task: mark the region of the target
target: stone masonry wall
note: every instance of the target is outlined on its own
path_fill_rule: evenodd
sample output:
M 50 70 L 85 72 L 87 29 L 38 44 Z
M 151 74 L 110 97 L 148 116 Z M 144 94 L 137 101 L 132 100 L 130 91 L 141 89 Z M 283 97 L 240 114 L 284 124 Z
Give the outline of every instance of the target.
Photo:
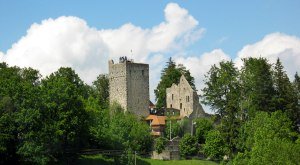
M 149 103 L 149 64 L 144 64 L 128 62 L 119 63 L 115 64 L 111 61 L 109 61 L 109 78 L 110 90 L 109 88 L 110 94 L 110 102 L 116 102 L 120 104 L 124 109 L 134 113 L 139 116 L 143 116 L 145 117 L 149 115 L 149 109 L 148 111 Z
M 110 103 L 116 102 L 119 103 L 125 110 L 127 107 L 127 96 L 126 77 L 126 66 L 124 63 L 114 64 L 113 61 L 109 61 L 109 97 Z
M 148 64 L 128 63 L 127 64 L 127 93 L 127 99 L 128 97 L 127 104 L 127 109 L 132 112 L 133 112 L 139 116 L 143 116 L 145 117 L 149 115 L 149 66 Z
M 174 84 L 169 88 L 166 89 L 167 98 L 166 99 L 167 104 L 167 108 L 172 108 L 180 110 L 180 116 L 183 117 L 190 117 L 194 118 L 197 117 L 204 116 L 205 113 L 201 106 L 199 102 L 199 99 L 197 93 L 193 90 L 184 76 L 181 76 L 180 81 L 178 85 Z

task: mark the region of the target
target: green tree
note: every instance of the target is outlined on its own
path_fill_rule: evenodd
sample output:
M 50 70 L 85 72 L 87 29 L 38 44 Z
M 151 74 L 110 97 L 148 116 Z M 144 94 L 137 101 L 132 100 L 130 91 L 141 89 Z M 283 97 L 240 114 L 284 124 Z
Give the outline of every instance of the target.
M 204 154 L 212 159 L 221 159 L 228 151 L 228 149 L 222 136 L 220 132 L 221 131 L 216 130 L 212 130 L 208 132 L 206 138 L 206 142 L 203 149 L 204 149 Z
M 85 110 L 86 110 L 88 114 L 88 118 L 89 132 L 90 140 L 89 142 L 92 148 L 93 147 L 100 148 L 109 149 L 110 145 L 110 137 L 108 133 L 109 132 L 110 118 L 110 109 L 108 108 L 103 109 L 99 103 L 98 99 L 94 96 L 90 96 L 89 98 L 84 101 L 85 106 Z
M 156 152 L 159 154 L 162 153 L 163 149 L 164 150 L 167 143 L 167 139 L 163 137 L 160 137 L 155 139 L 155 144 L 154 142 L 155 146 L 154 147 Z
M 292 139 L 295 135 L 292 130 L 292 123 L 290 119 L 288 118 L 286 114 L 280 111 L 276 111 L 270 114 L 266 112 L 257 112 L 255 116 L 256 117 L 251 120 L 247 121 L 241 128 L 239 138 L 240 141 L 239 146 L 240 150 L 244 151 L 245 150 L 250 151 L 255 143 L 255 136 L 257 135 L 257 140 L 259 140 L 259 138 L 265 139 L 267 138 L 271 139 L 276 137 L 281 139 L 285 139 L 287 140 Z M 265 133 L 261 135 L 260 133 Z M 259 134 L 260 137 L 258 137 Z
M 292 83 L 290 82 L 288 77 L 278 57 L 276 64 L 275 64 L 273 80 L 274 82 L 275 96 L 274 94 L 275 106 L 276 110 L 280 110 L 285 111 L 291 120 L 296 122 L 297 118 L 296 107 L 297 109 L 297 94 L 294 90 Z
M 234 67 L 234 63 L 231 61 L 227 61 L 225 62 L 223 61 L 219 63 L 220 66 L 213 65 L 205 77 L 206 77 L 205 82 L 205 86 L 202 91 L 203 91 L 203 95 L 202 96 L 203 100 L 202 102 L 207 105 L 210 105 L 216 113 L 223 117 L 229 114 L 228 110 L 229 104 L 230 103 L 235 104 L 233 105 L 238 106 L 238 100 L 239 89 L 238 74 L 239 76 L 238 70 Z M 233 108 L 238 109 L 238 107 Z
M 21 152 L 20 154 L 20 149 L 25 144 L 27 140 L 26 138 L 29 133 L 34 133 L 32 126 L 36 127 L 33 129 L 38 129 L 40 124 L 41 120 L 32 120 L 32 118 L 27 118 L 26 117 L 24 121 L 24 114 L 29 114 L 35 113 L 37 106 L 39 102 L 38 96 L 39 92 L 39 87 L 38 89 L 40 75 L 39 75 L 38 71 L 30 68 L 26 68 L 22 69 L 17 67 L 9 67 L 6 63 L 1 63 L 0 66 L 0 153 L 1 163 L 15 163 L 20 161 L 20 156 L 23 161 L 24 158 Z M 26 121 L 30 124 L 23 125 Z
M 246 122 L 241 129 L 241 133 L 240 136 L 241 140 L 240 145 L 240 149 L 244 152 L 240 154 L 233 160 L 234 164 L 241 164 L 241 162 L 244 164 L 297 164 L 300 159 L 300 145 L 295 143 L 294 143 L 293 139 L 298 135 L 292 129 L 292 121 L 288 118 L 286 114 L 280 111 L 277 111 L 270 114 L 266 112 L 257 112 L 253 119 Z
M 170 132 L 171 134 L 171 138 L 178 137 L 176 136 L 181 137 L 182 137 L 183 133 L 183 126 L 176 120 L 170 119 L 166 121 L 166 126 L 164 132 L 165 135 L 167 139 L 170 139 Z
M 171 87 L 173 83 L 178 84 L 180 80 L 181 75 L 184 75 L 193 89 L 196 89 L 194 83 L 194 79 L 191 75 L 189 71 L 183 65 L 177 66 L 176 65 L 176 64 L 171 57 L 167 63 L 167 66 L 163 69 L 161 75 L 161 79 L 157 87 L 154 91 L 156 98 L 156 105 L 158 108 L 165 107 L 166 107 L 166 88 L 167 88 Z
M 200 118 L 196 120 L 196 136 L 199 144 L 204 144 L 205 142 L 206 137 L 208 132 L 213 129 L 213 122 L 210 120 L 206 118 Z
M 214 65 L 210 70 L 206 76 L 205 85 L 206 85 L 203 90 L 203 104 L 210 105 L 221 118 L 221 125 L 220 130 L 222 134 L 225 138 L 232 152 L 235 150 L 236 139 L 237 139 L 240 120 L 243 117 L 239 107 L 240 103 L 240 89 L 239 74 L 238 70 L 234 67 L 234 63 L 231 61 L 224 61 L 219 63 L 219 66 Z
M 108 132 L 107 132 L 110 138 L 111 148 L 114 149 L 122 149 L 135 151 L 142 152 L 146 152 L 150 150 L 151 148 L 152 142 L 152 138 L 150 134 L 149 126 L 145 123 L 141 121 L 139 121 L 137 117 L 133 114 L 126 112 L 124 114 L 124 110 L 117 104 L 113 104 L 110 108 L 110 120 Z
M 100 74 L 97 78 L 97 80 L 93 82 L 94 87 L 95 85 L 95 90 L 96 96 L 99 102 L 99 105 L 104 108 L 108 108 L 109 106 L 109 82 L 108 75 L 104 74 Z
M 43 131 L 43 142 L 50 158 L 55 158 L 51 161 L 67 156 L 65 154 L 72 152 L 77 152 L 83 144 L 84 138 L 87 133 L 87 114 L 84 108 L 83 99 L 86 95 L 86 90 L 85 86 L 83 82 L 75 72 L 70 68 L 60 68 L 57 72 L 53 73 L 49 76 L 42 80 L 41 86 L 43 106 L 42 109 L 45 121 L 43 122 L 44 126 Z
M 273 83 L 272 76 L 271 66 L 265 58 L 246 58 L 248 59 L 243 59 L 244 65 L 241 71 L 241 82 L 242 90 L 241 95 L 242 99 L 241 104 L 241 108 L 244 112 L 247 117 L 254 117 L 256 112 L 259 111 L 274 112 L 274 105 L 273 96 L 275 95 L 275 91 L 273 87 Z
M 295 78 L 293 84 L 294 90 L 296 94 L 297 99 L 296 100 L 297 104 L 296 102 L 296 107 L 294 111 L 293 112 L 294 116 L 293 114 L 294 118 L 296 118 L 297 119 L 295 124 L 296 126 L 296 123 L 300 123 L 300 77 L 299 77 L 297 72 L 296 71 Z
M 295 78 L 293 84 L 294 85 L 296 90 L 299 91 L 300 91 L 300 78 L 297 72 L 296 73 L 294 77 Z
M 198 147 L 197 147 L 198 145 L 197 140 L 195 136 L 191 136 L 190 134 L 185 134 L 181 140 L 180 139 L 179 148 L 181 156 L 185 157 L 186 158 L 187 156 L 191 156 L 196 155 L 198 151 Z
M 15 122 L 14 119 L 16 115 L 14 111 L 15 108 L 10 97 L 5 96 L 1 98 L 0 103 L 0 164 L 4 164 L 8 163 L 8 164 L 12 163 L 16 163 L 18 161 L 17 159 L 16 150 L 17 144 L 16 133 L 17 127 Z

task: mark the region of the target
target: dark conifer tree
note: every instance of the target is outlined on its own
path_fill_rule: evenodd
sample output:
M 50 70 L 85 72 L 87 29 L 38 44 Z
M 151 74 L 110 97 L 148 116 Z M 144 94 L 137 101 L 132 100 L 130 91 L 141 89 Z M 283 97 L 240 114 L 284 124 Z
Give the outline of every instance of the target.
M 254 58 L 250 57 L 252 58 L 243 59 L 244 65 L 241 71 L 241 85 L 242 89 L 241 94 L 242 97 L 241 108 L 245 113 L 249 117 L 253 117 L 257 111 L 262 111 L 271 112 L 275 110 L 273 98 L 275 91 L 273 85 L 271 65 L 267 61 L 265 58 Z
M 294 121 L 295 121 L 296 118 L 295 113 L 297 105 L 297 97 L 292 84 L 289 79 L 285 71 L 284 72 L 284 68 L 281 63 L 281 62 L 278 57 L 275 65 L 273 75 L 274 86 L 275 92 L 274 98 L 275 104 L 275 110 L 280 110 L 286 112 L 290 119 Z

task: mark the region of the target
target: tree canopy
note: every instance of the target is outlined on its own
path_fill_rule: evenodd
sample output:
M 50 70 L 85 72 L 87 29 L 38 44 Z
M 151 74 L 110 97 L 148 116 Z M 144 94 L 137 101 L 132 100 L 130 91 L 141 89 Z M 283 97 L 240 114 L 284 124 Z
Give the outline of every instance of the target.
M 0 63 L 0 164 L 45 164 L 61 162 L 65 161 L 70 162 L 74 160 L 82 148 L 119 149 L 129 151 L 147 152 L 151 149 L 152 141 L 148 125 L 144 122 L 139 120 L 135 115 L 124 112 L 120 106 L 116 105 L 108 106 L 108 79 L 106 75 L 99 75 L 93 86 L 86 85 L 79 77 L 72 68 L 67 68 L 61 67 L 55 72 L 42 79 L 38 71 L 31 68 L 10 67 L 5 63 Z
M 234 163 L 239 164 L 259 164 L 259 162 L 265 162 L 261 164 L 273 164 L 271 158 L 273 155 L 275 160 L 282 163 L 286 160 L 292 164 L 299 160 L 286 156 L 282 159 L 282 155 L 278 154 L 277 149 L 282 149 L 284 154 L 289 155 L 300 156 L 297 143 L 299 135 L 297 123 L 299 123 L 299 77 L 296 72 L 294 83 L 290 81 L 279 59 L 278 58 L 275 64 L 271 64 L 264 58 L 251 58 L 243 59 L 243 65 L 239 71 L 231 61 L 222 61 L 217 65 L 213 65 L 208 73 L 207 72 L 202 98 L 204 103 L 211 106 L 212 108 L 220 118 L 219 123 L 215 123 L 214 133 L 205 135 L 204 153 L 219 159 L 226 154 L 228 157 L 234 157 Z M 226 153 L 219 149 L 226 147 Z M 276 147 L 275 141 L 279 144 Z M 218 143 L 214 139 L 219 139 Z M 216 151 L 222 151 L 217 154 Z M 210 136 L 215 137 L 210 139 Z M 293 131 L 298 130 L 298 132 Z

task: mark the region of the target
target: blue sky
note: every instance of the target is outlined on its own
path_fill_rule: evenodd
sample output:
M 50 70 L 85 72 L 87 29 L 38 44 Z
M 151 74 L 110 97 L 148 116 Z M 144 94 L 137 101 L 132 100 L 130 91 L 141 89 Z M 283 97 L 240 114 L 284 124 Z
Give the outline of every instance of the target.
M 150 67 L 150 92 L 151 100 L 154 101 L 154 90 L 160 78 L 160 73 L 169 57 L 173 57 L 176 63 L 180 63 L 187 67 L 195 78 L 197 88 L 200 94 L 204 84 L 204 76 L 212 65 L 224 60 L 233 60 L 239 68 L 242 64 L 241 59 L 249 57 L 266 57 L 272 64 L 277 58 L 281 59 L 291 80 L 296 72 L 300 72 L 300 1 L 279 0 L 275 1 L 267 0 L 239 1 L 219 1 L 215 0 L 205 1 L 187 0 L 165 1 L 161 0 L 145 1 L 134 0 L 130 1 L 117 1 L 113 0 L 107 1 L 46 0 L 36 1 L 31 0 L 21 1 L 9 0 L 11 1 L 0 0 L 0 62 L 4 61 L 11 65 L 16 65 L 22 67 L 32 67 L 39 70 L 44 77 L 62 66 L 71 66 L 88 85 L 96 79 L 97 75 L 108 72 L 107 60 L 126 55 L 138 62 L 149 63 Z
M 100 28 L 116 28 L 125 23 L 131 22 L 135 25 L 145 28 L 149 28 L 163 20 L 163 8 L 170 2 L 178 3 L 182 7 L 188 10 L 191 15 L 200 22 L 198 23 L 207 30 L 205 36 L 198 42 L 191 46 L 191 51 L 198 53 L 204 52 L 216 48 L 220 48 L 233 57 L 245 44 L 252 43 L 260 39 L 266 34 L 274 32 L 283 32 L 290 35 L 300 36 L 300 23 L 299 19 L 300 13 L 300 1 L 292 1 L 280 0 L 274 1 L 270 0 L 264 1 L 260 0 L 250 1 L 220 1 L 216 0 L 202 1 L 188 1 L 184 0 L 180 1 L 117 1 L 113 0 L 109 1 L 76 1 L 70 0 L 58 1 L 46 0 L 40 1 L 34 0 L 23 1 L 9 0 L 11 1 L 0 0 L 0 7 L 1 14 L 0 19 L 1 24 L 0 29 L 0 50 L 4 52 L 11 47 L 11 45 L 24 35 L 32 23 L 39 22 L 48 18 L 56 18 L 63 15 L 68 16 L 76 16 L 86 20 L 89 26 Z

